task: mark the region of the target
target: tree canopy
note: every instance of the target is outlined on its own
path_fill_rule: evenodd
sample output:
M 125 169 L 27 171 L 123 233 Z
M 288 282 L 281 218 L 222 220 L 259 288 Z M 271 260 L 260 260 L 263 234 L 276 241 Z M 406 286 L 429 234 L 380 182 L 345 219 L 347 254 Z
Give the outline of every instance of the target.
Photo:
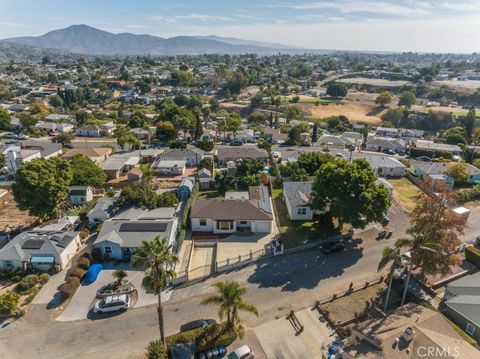
M 317 176 L 312 189 L 312 208 L 324 211 L 338 220 L 340 224 L 346 223 L 351 224 L 355 227 L 363 228 L 367 224 L 373 221 L 381 222 L 386 212 L 391 204 L 391 200 L 387 190 L 384 186 L 376 184 L 376 176 L 373 170 L 365 159 L 357 159 L 350 163 L 346 160 L 336 159 L 323 164 L 318 170 Z
M 30 214 L 45 219 L 55 218 L 60 215 L 62 202 L 64 202 L 70 191 L 70 187 L 73 177 L 73 173 L 70 164 L 66 161 L 55 157 L 50 159 L 36 159 L 21 165 L 17 172 L 15 177 L 16 181 L 13 187 L 13 195 L 18 205 L 21 210 L 28 210 Z
M 326 91 L 327 95 L 334 97 L 344 97 L 347 95 L 348 91 L 346 85 L 342 83 L 338 83 L 334 82 L 329 84 Z
M 71 163 L 73 174 L 72 185 L 82 185 L 96 187 L 100 187 L 107 180 L 107 176 L 103 170 L 96 164 L 90 160 L 90 158 L 80 154 L 73 156 Z
M 410 109 L 416 102 L 416 97 L 414 93 L 410 91 L 406 91 L 402 93 L 399 99 L 398 105 L 400 106 L 404 106 L 405 108 Z
M 172 192 L 166 192 L 160 195 L 157 194 L 149 183 L 141 182 L 137 182 L 128 187 L 124 188 L 121 193 L 117 202 L 120 207 L 125 207 L 134 206 L 151 210 L 152 209 L 160 207 L 170 207 L 178 205 L 178 198 Z

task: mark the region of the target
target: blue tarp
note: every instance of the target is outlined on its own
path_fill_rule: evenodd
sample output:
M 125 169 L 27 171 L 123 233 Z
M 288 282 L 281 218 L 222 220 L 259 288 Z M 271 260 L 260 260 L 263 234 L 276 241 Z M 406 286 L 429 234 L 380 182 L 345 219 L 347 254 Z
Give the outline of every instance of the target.
M 87 272 L 83 280 L 83 283 L 86 284 L 90 284 L 96 281 L 97 278 L 99 274 L 103 267 L 102 268 L 102 264 L 94 264 L 89 267 Z

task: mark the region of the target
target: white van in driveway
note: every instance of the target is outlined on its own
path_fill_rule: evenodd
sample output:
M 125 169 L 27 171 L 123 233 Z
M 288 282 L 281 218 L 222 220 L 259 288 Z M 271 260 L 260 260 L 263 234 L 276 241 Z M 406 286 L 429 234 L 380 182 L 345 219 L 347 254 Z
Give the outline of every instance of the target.
M 95 303 L 94 307 L 93 309 L 94 313 L 102 313 L 113 312 L 123 310 L 127 310 L 129 306 L 130 302 L 130 297 L 126 294 L 122 294 L 120 295 L 116 295 L 108 296 Z

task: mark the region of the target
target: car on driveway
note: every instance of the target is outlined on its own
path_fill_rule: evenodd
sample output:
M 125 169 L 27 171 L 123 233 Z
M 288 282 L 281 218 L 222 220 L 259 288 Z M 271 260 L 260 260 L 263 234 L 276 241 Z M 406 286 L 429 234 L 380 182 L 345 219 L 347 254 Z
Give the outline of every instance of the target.
M 231 142 L 230 141 L 230 146 L 243 146 L 243 144 L 244 144 L 242 140 L 235 140 Z
M 128 309 L 130 302 L 130 297 L 126 294 L 122 294 L 120 295 L 116 295 L 108 296 L 95 303 L 93 310 L 95 314 L 122 311 L 123 311 Z
M 245 345 L 243 345 L 227 355 L 228 356 L 223 357 L 223 359 L 251 359 L 255 358 L 255 356 L 252 350 L 249 346 Z
M 387 148 L 382 151 L 382 152 L 389 155 L 394 155 L 396 154 L 395 151 L 394 151 L 391 149 Z
M 323 254 L 328 255 L 336 252 L 343 251 L 345 248 L 345 246 L 343 242 L 334 242 L 336 243 L 331 242 L 324 245 L 321 251 Z
M 211 325 L 217 324 L 216 320 L 212 319 L 198 319 L 200 320 L 195 320 L 184 324 L 180 327 L 180 331 L 183 332 L 203 327 L 204 328 Z

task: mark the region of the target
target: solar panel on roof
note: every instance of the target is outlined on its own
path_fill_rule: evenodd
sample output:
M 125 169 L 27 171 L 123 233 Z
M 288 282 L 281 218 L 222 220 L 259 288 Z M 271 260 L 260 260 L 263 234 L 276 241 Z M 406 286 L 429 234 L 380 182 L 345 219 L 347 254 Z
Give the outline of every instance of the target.
M 24 249 L 33 249 L 33 250 L 42 248 L 43 242 L 42 240 L 38 240 L 30 239 L 26 241 L 25 242 L 21 248 Z
M 121 224 L 119 232 L 165 232 L 167 228 L 167 223 L 148 223 L 136 222 L 133 222 L 129 223 L 125 223 Z

